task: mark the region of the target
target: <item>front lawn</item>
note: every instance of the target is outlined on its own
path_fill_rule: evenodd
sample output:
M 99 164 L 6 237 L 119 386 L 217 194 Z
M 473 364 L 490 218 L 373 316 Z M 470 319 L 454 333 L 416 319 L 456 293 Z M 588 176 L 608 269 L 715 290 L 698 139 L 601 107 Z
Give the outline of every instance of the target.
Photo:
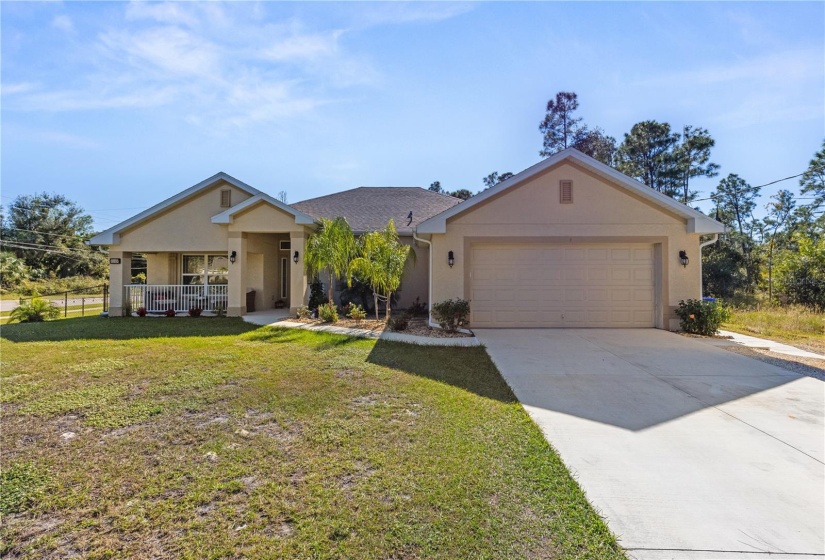
M 234 319 L 133 319 L 92 317 L 37 324 L 13 324 L 2 328 L 2 472 L 0 476 L 1 556 L 40 558 L 87 557 L 198 558 L 625 558 L 615 541 L 541 433 L 518 404 L 482 348 L 421 347 L 296 330 L 256 328 Z

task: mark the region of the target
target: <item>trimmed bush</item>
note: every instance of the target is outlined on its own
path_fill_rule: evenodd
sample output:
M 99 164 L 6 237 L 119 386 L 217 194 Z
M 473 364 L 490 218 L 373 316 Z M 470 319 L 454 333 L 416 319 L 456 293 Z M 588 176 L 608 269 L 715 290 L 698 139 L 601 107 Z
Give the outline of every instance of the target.
M 297 317 L 301 319 L 310 319 L 312 315 L 312 312 L 308 306 L 300 306 L 297 310 Z
M 366 311 L 360 306 L 351 302 L 348 306 L 346 314 L 348 318 L 355 320 L 357 324 L 364 319 L 367 315 Z
M 390 330 L 395 332 L 404 331 L 408 329 L 410 316 L 406 312 L 396 316 L 391 317 L 388 322 L 388 326 Z
M 730 311 L 722 304 L 717 302 L 689 299 L 680 301 L 676 313 L 680 319 L 680 326 L 683 331 L 689 333 L 711 336 L 717 333 L 721 324 L 730 319 Z
M 444 329 L 450 332 L 455 332 L 459 328 L 468 324 L 468 318 L 470 311 L 470 305 L 468 301 L 461 299 L 452 299 L 437 303 L 432 305 L 432 315 L 436 322 Z
M 23 303 L 10 312 L 10 320 L 22 322 L 41 322 L 58 318 L 60 314 L 60 309 L 52 305 L 49 301 L 39 298 L 34 298 L 27 303 Z
M 318 306 L 318 315 L 320 319 L 324 322 L 329 322 L 333 323 L 337 322 L 339 318 L 336 306 L 331 303 L 326 303 Z
M 202 309 L 197 307 L 193 307 L 188 310 L 189 317 L 200 317 L 202 312 Z

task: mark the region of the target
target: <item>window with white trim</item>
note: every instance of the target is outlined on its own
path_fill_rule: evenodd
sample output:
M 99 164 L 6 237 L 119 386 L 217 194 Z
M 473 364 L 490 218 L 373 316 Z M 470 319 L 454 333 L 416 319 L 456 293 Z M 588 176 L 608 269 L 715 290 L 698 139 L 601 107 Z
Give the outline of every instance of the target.
M 201 254 L 191 255 L 183 255 L 182 264 L 182 284 L 187 285 L 202 285 L 206 286 L 215 285 L 224 285 L 228 284 L 229 267 L 229 258 L 225 255 L 217 255 Z

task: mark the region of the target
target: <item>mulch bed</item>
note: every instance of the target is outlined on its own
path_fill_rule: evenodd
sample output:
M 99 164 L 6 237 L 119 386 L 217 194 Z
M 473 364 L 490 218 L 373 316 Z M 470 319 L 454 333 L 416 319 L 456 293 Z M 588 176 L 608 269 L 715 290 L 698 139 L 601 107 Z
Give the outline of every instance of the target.
M 378 333 L 389 330 L 384 320 L 366 319 L 358 322 L 348 318 L 340 318 L 336 323 L 326 323 L 319 319 L 311 319 L 291 318 L 290 321 L 313 325 L 326 325 L 365 330 Z M 408 326 L 405 330 L 396 332 L 418 336 L 437 338 L 461 338 L 473 336 L 472 334 L 462 333 L 461 332 L 451 333 L 439 328 L 433 328 L 427 325 L 426 319 L 421 317 L 416 317 L 409 320 Z

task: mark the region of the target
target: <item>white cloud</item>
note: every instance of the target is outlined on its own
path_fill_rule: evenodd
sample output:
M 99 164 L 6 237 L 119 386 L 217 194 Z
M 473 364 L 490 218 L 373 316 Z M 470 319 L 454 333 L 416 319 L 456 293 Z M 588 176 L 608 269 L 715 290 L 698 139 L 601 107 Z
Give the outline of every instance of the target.
M 207 3 L 155 3 L 131 2 L 124 8 L 122 20 L 74 45 L 73 59 L 88 61 L 83 69 L 63 76 L 50 87 L 43 85 L 37 90 L 22 82 L 3 89 L 4 94 L 16 94 L 5 104 L 8 110 L 68 111 L 163 107 L 179 107 L 180 118 L 189 123 L 204 126 L 244 126 L 252 123 L 292 118 L 309 113 L 323 105 L 351 97 L 351 88 L 372 86 L 379 81 L 379 75 L 365 56 L 352 53 L 342 45 L 345 29 L 310 29 L 300 20 L 263 21 L 264 9 L 261 4 L 239 6 Z
M 823 74 L 823 55 L 817 49 L 776 52 L 771 54 L 733 60 L 724 64 L 716 64 L 663 74 L 633 84 L 648 92 L 655 92 L 658 99 L 666 99 L 673 105 L 694 106 L 700 102 L 708 126 L 718 124 L 739 128 L 755 125 L 789 120 L 798 121 L 824 118 L 822 105 L 811 104 L 808 93 L 812 91 L 822 92 L 825 81 Z
M 671 83 L 707 85 L 721 84 L 729 82 L 748 80 L 761 84 L 778 80 L 795 82 L 808 79 L 812 76 L 822 76 L 823 53 L 813 50 L 798 50 L 778 53 L 747 59 L 735 60 L 723 65 L 715 65 L 662 75 L 641 83 L 649 85 L 662 85 Z
M 4 84 L 0 85 L 0 94 L 5 95 L 11 95 L 27 93 L 36 89 L 37 85 L 33 83 L 29 82 L 18 82 L 20 83 Z
M 69 90 L 62 90 L 36 93 L 28 96 L 15 107 L 24 110 L 47 111 L 66 111 L 155 107 L 165 105 L 179 98 L 177 90 L 173 88 L 156 88 L 150 87 L 136 88 L 130 92 L 121 92 L 113 93 L 107 90 L 106 84 L 100 83 L 99 88 L 92 86 L 85 89 Z
M 161 23 L 165 25 L 174 25 L 178 24 L 192 27 L 199 23 L 199 19 L 193 11 L 189 7 L 182 3 L 164 2 L 160 3 L 131 0 L 127 6 L 125 14 L 126 19 L 130 21 L 153 20 Z
M 52 27 L 63 31 L 67 33 L 74 33 L 75 29 L 72 21 L 70 17 L 66 15 L 61 15 L 54 17 L 51 23 Z
M 298 63 L 306 59 L 316 59 L 335 55 L 338 49 L 338 40 L 343 31 L 335 31 L 325 34 L 316 34 L 294 35 L 277 41 L 271 46 L 265 49 L 262 54 L 263 57 L 273 61 L 292 62 Z
M 219 69 L 220 63 L 219 59 L 220 55 L 218 46 L 187 31 L 174 27 L 157 27 L 142 31 L 131 33 L 122 31 L 105 33 L 100 39 L 103 54 L 129 66 L 165 72 L 169 78 L 214 75 Z
M 360 16 L 361 23 L 365 26 L 372 26 L 392 24 L 401 24 L 427 22 L 435 22 L 453 18 L 473 10 L 476 4 L 470 2 L 370 2 L 365 4 Z

